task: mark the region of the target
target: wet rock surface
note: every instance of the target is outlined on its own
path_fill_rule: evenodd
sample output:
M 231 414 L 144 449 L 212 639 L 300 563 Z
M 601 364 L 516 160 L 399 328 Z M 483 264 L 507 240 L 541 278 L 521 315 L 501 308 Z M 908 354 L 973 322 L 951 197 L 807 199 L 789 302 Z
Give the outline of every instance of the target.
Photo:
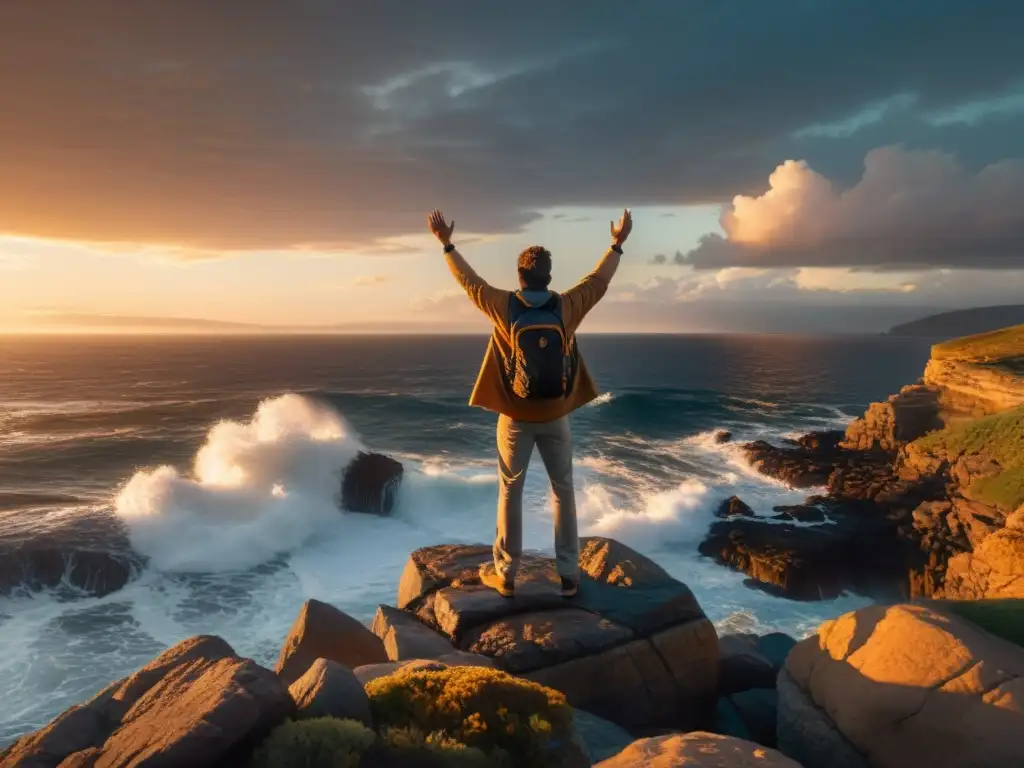
M 341 489 L 341 505 L 345 510 L 379 515 L 388 515 L 393 508 L 403 476 L 404 471 L 402 463 L 384 454 L 360 451 L 345 469 Z

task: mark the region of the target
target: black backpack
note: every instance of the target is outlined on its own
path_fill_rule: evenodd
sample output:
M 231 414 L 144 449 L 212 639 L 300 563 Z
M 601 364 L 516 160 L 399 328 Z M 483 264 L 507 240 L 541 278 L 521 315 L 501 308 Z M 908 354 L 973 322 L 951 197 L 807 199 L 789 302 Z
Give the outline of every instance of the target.
M 568 338 L 563 322 L 560 295 L 552 293 L 551 298 L 542 305 L 530 306 L 519 293 L 513 293 L 510 299 L 509 314 L 511 347 L 512 353 L 508 363 L 506 374 L 511 390 L 518 398 L 534 400 L 562 398 L 571 393 L 575 377 L 577 357 L 575 338 Z

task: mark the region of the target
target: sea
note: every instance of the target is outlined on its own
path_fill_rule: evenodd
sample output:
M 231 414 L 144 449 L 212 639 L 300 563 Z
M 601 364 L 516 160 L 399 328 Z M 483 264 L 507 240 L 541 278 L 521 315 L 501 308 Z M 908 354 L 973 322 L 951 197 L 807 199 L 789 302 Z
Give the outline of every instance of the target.
M 394 603 L 399 575 L 412 549 L 442 542 L 491 542 L 496 527 L 495 415 L 466 404 L 487 342 L 485 336 L 22 336 L 0 337 L 0 538 L 50 537 L 74 546 L 129 547 L 146 562 L 128 586 L 99 598 L 66 585 L 50 589 L 19 588 L 0 598 L 0 746 L 39 726 L 188 636 L 220 634 L 241 654 L 271 667 L 304 599 L 323 599 L 368 623 L 380 603 Z M 777 442 L 812 430 L 843 427 L 867 406 L 919 378 L 934 340 L 875 336 L 689 335 L 580 335 L 579 346 L 603 393 L 570 417 L 576 450 L 575 479 L 581 535 L 611 536 L 647 554 L 690 587 L 720 631 L 783 631 L 803 638 L 824 620 L 867 603 L 851 594 L 826 602 L 793 602 L 746 587 L 742 576 L 701 557 L 696 550 L 721 502 L 735 493 L 761 515 L 806 496 L 751 470 L 736 445 L 755 438 Z M 387 518 L 343 511 L 338 506 L 340 471 L 359 450 L 382 451 L 403 461 L 405 472 L 395 509 Z M 546 475 L 536 455 L 526 480 L 525 546 L 550 553 L 553 527 Z M 733 443 L 716 443 L 718 430 L 731 431 Z

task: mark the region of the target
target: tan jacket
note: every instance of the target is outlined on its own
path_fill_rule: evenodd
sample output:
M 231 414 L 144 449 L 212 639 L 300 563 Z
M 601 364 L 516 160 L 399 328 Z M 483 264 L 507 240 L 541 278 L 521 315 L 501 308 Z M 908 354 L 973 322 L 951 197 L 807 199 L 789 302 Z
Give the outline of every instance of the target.
M 553 400 L 524 401 L 510 392 L 504 373 L 506 363 L 512 355 L 508 309 L 512 292 L 492 287 L 474 271 L 456 249 L 447 254 L 447 262 L 452 273 L 477 307 L 492 321 L 494 328 L 470 399 L 468 404 L 505 415 L 517 421 L 549 421 L 562 417 L 597 397 L 599 392 L 581 355 L 573 389 L 568 397 Z M 593 271 L 575 286 L 561 294 L 563 320 L 567 335 L 573 336 L 583 319 L 604 295 L 619 265 L 620 255 L 609 247 Z

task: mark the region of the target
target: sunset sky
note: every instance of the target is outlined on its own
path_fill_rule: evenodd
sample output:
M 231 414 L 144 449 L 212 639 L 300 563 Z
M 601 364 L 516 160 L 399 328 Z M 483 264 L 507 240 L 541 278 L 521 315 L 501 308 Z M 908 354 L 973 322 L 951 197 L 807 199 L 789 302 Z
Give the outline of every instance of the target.
M 515 256 L 527 245 L 542 243 L 554 253 L 554 288 L 566 288 L 593 266 L 609 242 L 608 221 L 630 206 L 636 223 L 612 290 L 583 327 L 591 331 L 873 331 L 944 308 L 1024 302 L 1024 5 L 1013 0 L 864 2 L 819 0 L 785 2 L 492 2 L 480 0 L 208 3 L 197 0 L 53 2 L 38 0 L 0 4 L 0 330 L 164 328 L 229 328 L 212 322 L 363 330 L 484 331 L 487 322 L 455 289 L 439 246 L 425 231 L 425 214 L 436 206 L 457 222 L 455 243 L 479 272 L 494 283 L 513 287 Z

